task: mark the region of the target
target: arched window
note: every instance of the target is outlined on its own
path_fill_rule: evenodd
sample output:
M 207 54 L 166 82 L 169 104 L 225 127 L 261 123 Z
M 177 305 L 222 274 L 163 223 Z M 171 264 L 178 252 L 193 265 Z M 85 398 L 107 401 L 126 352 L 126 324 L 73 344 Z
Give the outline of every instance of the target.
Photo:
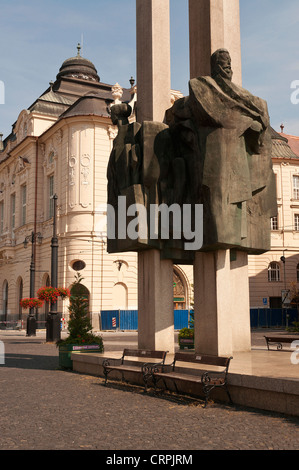
M 20 321 L 22 318 L 22 308 L 20 304 L 20 302 L 23 297 L 23 282 L 22 278 L 20 278 L 18 284 L 18 317 Z
M 2 305 L 3 315 L 3 319 L 6 323 L 7 322 L 8 308 L 8 283 L 6 279 L 3 284 L 3 293 L 2 297 L 3 301 Z
M 45 315 L 45 318 L 46 320 L 49 313 L 50 308 L 50 304 L 49 302 L 45 302 L 45 308 L 44 306 L 45 312 L 44 311 Z M 50 285 L 50 278 L 48 274 L 45 279 L 44 285 L 47 287 L 51 286 Z
M 112 295 L 113 305 L 113 309 L 117 310 L 121 309 L 122 310 L 126 310 L 128 307 L 128 290 L 126 285 L 122 283 L 118 283 L 114 285 Z
M 180 309 L 185 309 L 186 307 L 187 294 L 186 289 L 186 284 L 184 281 L 183 275 L 178 269 L 174 268 L 173 271 L 173 294 L 174 308 L 175 310 Z
M 89 308 L 90 298 L 90 294 L 88 289 L 84 285 L 79 283 L 80 284 L 75 284 L 71 289 L 71 300 L 69 301 L 72 301 L 72 297 L 82 297 L 86 299 L 88 304 L 87 305 L 88 312 L 88 316 L 90 315 Z
M 279 263 L 275 262 L 271 262 L 268 268 L 268 281 L 271 282 L 279 282 L 280 280 L 280 267 Z

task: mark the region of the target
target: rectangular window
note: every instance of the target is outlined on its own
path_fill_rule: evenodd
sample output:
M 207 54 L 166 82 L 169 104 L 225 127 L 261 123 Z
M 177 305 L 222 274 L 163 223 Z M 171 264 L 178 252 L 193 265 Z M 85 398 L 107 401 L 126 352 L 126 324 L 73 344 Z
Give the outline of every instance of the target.
M 295 231 L 299 231 L 299 214 L 295 214 L 294 219 L 294 229 Z
M 4 204 L 3 200 L 0 204 L 0 233 L 2 236 L 4 229 Z
M 280 267 L 278 263 L 274 262 L 271 262 L 268 268 L 268 281 L 271 282 L 279 282 L 280 280 Z
M 54 177 L 52 174 L 48 179 L 49 197 L 49 218 L 52 218 L 54 215 L 54 203 L 53 199 L 54 191 Z
M 15 194 L 12 194 L 11 197 L 11 229 L 14 230 L 15 228 L 15 212 L 16 202 L 16 198 Z
M 278 230 L 278 217 L 276 216 L 274 217 L 272 217 L 271 220 L 271 230 Z
M 22 208 L 21 215 L 21 225 L 27 224 L 26 223 L 26 214 L 27 196 L 27 189 L 26 185 L 25 185 L 21 187 L 21 205 L 22 203 L 21 210 Z
M 299 176 L 293 176 L 293 199 L 299 200 Z

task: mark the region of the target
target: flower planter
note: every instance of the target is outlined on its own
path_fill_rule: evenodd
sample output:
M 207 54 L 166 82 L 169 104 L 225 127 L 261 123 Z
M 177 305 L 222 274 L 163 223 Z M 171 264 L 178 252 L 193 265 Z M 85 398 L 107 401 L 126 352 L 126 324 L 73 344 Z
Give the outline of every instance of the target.
M 41 299 L 35 298 L 24 298 L 20 300 L 20 306 L 24 309 L 39 308 L 43 306 L 43 302 Z
M 185 328 L 187 327 L 183 328 L 179 331 L 178 341 L 180 349 L 194 349 L 194 329 L 192 328 Z
M 194 338 L 192 337 L 193 338 L 189 337 L 191 338 L 179 338 L 179 345 L 180 349 L 194 349 Z
M 71 358 L 71 354 L 74 352 L 78 351 L 83 352 L 102 352 L 102 350 L 101 345 L 94 343 L 96 344 L 85 344 L 87 345 L 79 344 L 65 344 L 59 345 L 59 366 L 63 368 L 73 369 L 73 362 Z

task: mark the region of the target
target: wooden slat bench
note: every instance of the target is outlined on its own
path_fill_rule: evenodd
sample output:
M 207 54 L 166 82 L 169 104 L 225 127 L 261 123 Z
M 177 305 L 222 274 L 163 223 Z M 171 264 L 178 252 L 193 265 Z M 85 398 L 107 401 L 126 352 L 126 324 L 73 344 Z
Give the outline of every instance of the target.
M 151 377 L 151 372 L 153 367 L 161 367 L 164 365 L 166 356 L 168 351 L 156 351 L 140 349 L 135 350 L 131 349 L 124 349 L 121 359 L 114 359 L 112 364 L 110 363 L 111 359 L 105 359 L 102 364 L 105 378 L 105 385 L 107 384 L 108 374 L 113 371 L 118 371 L 122 373 L 122 380 L 124 380 L 124 374 L 133 372 L 137 373 L 142 375 L 145 386 L 145 392 L 147 389 L 147 385 L 148 381 Z M 125 360 L 129 358 L 141 358 L 145 360 L 145 362 L 136 361 L 136 365 L 130 364 L 125 364 Z M 153 361 L 153 359 L 159 360 L 161 361 Z
M 277 350 L 282 350 L 283 346 L 282 345 L 283 343 L 288 344 L 290 344 L 294 342 L 295 341 L 299 341 L 299 335 L 289 336 L 280 335 L 278 336 L 263 336 L 265 337 L 268 350 L 270 349 L 269 346 L 269 345 L 274 344 L 277 346 Z
M 152 378 L 155 390 L 159 381 L 162 379 L 167 390 L 167 380 L 171 380 L 174 384 L 176 390 L 179 394 L 177 383 L 190 383 L 195 384 L 202 388 L 202 390 L 205 396 L 205 406 L 206 408 L 209 397 L 211 391 L 215 388 L 222 387 L 226 392 L 230 402 L 232 405 L 232 401 L 227 384 L 227 378 L 229 365 L 232 357 L 222 357 L 196 354 L 180 353 L 175 353 L 174 359 L 172 364 L 163 366 L 162 370 L 158 370 L 157 368 L 153 368 L 152 373 Z M 224 369 L 220 371 L 205 371 L 200 374 L 196 375 L 192 369 L 188 368 L 191 364 L 201 365 L 208 366 L 215 366 L 224 367 Z M 182 373 L 182 366 L 186 369 Z M 179 361 L 180 365 L 176 366 Z

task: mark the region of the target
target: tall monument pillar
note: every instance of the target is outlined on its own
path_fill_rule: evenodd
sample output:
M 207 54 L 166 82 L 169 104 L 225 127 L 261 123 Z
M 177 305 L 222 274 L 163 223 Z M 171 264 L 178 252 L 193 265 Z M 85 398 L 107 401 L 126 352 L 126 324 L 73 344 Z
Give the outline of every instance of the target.
M 154 121 L 163 122 L 165 111 L 171 106 L 170 95 L 171 86 L 170 69 L 170 23 L 169 0 L 136 0 L 137 40 L 137 84 L 138 90 L 137 113 L 137 121 L 141 123 L 145 121 Z M 152 250 L 138 252 L 138 347 L 142 349 L 168 350 L 170 354 L 174 352 L 173 286 L 173 264 L 171 260 L 161 260 L 160 251 Z
M 247 253 L 235 250 L 222 250 L 208 253 L 196 253 L 194 265 L 194 299 L 195 321 L 195 348 L 197 352 L 215 355 L 229 355 L 236 351 L 247 351 L 251 348 L 248 268 L 248 257 Z M 190 78 L 211 75 L 210 59 L 212 54 L 218 49 L 223 48 L 228 49 L 232 58 L 233 82 L 242 86 L 240 23 L 240 15 L 239 0 L 189 0 L 190 71 Z
M 240 21 L 240 15 L 239 0 L 189 0 L 189 24 L 190 58 L 190 78 L 197 78 L 195 77 L 210 75 L 210 57 L 218 48 L 225 48 L 229 50 L 232 60 L 232 66 L 234 73 L 233 80 L 237 85 L 242 85 L 241 56 Z
M 137 20 L 137 80 L 138 92 L 137 121 L 141 123 L 144 121 L 154 121 L 163 122 L 165 112 L 171 105 L 170 95 L 171 85 L 170 58 L 170 19 L 169 0 L 136 0 Z

